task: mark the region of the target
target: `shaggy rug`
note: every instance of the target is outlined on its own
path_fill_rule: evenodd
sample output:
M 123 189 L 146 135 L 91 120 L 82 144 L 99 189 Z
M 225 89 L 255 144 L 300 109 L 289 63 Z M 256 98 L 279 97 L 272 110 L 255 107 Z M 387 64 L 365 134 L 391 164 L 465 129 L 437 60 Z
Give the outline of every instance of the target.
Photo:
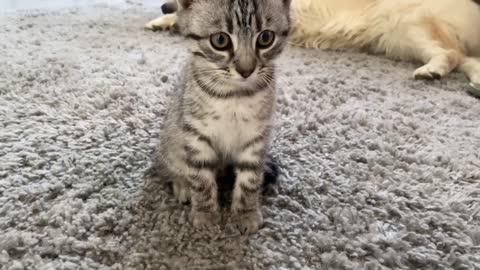
M 183 38 L 167 34 L 144 31 L 142 25 L 159 12 L 131 3 L 127 8 L 102 6 L 52 11 L 29 11 L 2 13 L 0 20 L 0 268 L 13 270 L 88 269 L 434 269 L 480 269 L 480 100 L 466 94 L 467 81 L 461 74 L 452 74 L 445 80 L 433 82 L 414 81 L 410 77 L 416 65 L 353 52 L 325 52 L 289 47 L 279 61 L 280 75 L 275 135 L 272 152 L 279 161 L 282 173 L 278 183 L 263 199 L 264 227 L 255 235 L 242 237 L 230 222 L 208 230 L 195 230 L 187 221 L 188 206 L 178 204 L 164 185 L 145 176 L 156 143 L 166 104 L 175 88 L 179 72 L 187 56 Z

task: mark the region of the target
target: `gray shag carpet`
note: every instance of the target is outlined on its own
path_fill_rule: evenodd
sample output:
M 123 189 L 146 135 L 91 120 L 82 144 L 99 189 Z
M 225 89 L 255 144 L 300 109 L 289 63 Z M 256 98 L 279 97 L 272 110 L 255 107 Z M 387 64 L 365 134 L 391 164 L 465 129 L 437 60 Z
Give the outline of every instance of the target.
M 178 205 L 165 186 L 144 176 L 156 143 L 166 104 L 175 88 L 179 72 L 188 55 L 181 37 L 144 31 L 142 24 L 158 15 L 157 11 L 133 4 L 126 8 L 101 6 L 71 10 L 14 12 L 1 14 L 0 22 L 0 268 L 12 270 L 89 269 L 432 269 L 480 269 L 480 100 L 465 94 L 466 79 L 459 74 L 452 74 L 445 80 L 434 82 L 413 81 L 410 77 L 416 65 L 391 61 L 381 57 L 351 52 L 324 52 L 290 47 L 279 60 L 280 78 L 275 136 L 272 153 L 279 160 L 282 172 L 278 185 L 270 190 L 263 202 L 265 225 L 257 234 L 247 237 L 240 235 L 230 222 L 206 231 L 196 230 L 187 222 L 188 206 Z

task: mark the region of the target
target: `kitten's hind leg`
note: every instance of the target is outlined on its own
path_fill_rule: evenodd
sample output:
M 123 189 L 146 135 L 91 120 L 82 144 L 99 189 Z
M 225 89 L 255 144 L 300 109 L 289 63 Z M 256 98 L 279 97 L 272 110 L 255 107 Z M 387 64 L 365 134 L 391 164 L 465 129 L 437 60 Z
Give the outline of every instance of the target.
M 176 199 L 181 203 L 185 204 L 191 201 L 190 188 L 188 184 L 187 179 L 176 173 L 171 168 L 167 162 L 165 162 L 166 157 L 157 153 L 153 158 L 152 163 L 145 173 L 145 176 L 150 177 L 156 178 L 164 183 L 171 184 L 173 188 L 173 192 Z M 161 153 L 158 148 L 157 151 Z
M 163 31 L 167 30 L 174 29 L 177 21 L 177 17 L 176 13 L 171 13 L 173 14 L 167 14 L 150 21 L 143 28 L 154 31 L 160 30 Z
M 412 42 L 414 43 L 414 49 L 418 58 L 425 63 L 425 65 L 417 69 L 413 75 L 415 79 L 426 79 L 430 80 L 435 79 L 439 79 L 445 76 L 458 66 L 461 62 L 464 56 L 460 48 L 459 42 L 455 36 L 449 32 L 447 28 L 440 22 L 434 18 L 428 17 L 423 19 L 419 25 L 414 27 L 411 33 Z
M 465 73 L 471 82 L 476 84 L 480 84 L 480 58 L 466 57 L 460 66 L 460 70 Z
M 186 180 L 184 180 L 177 179 L 173 181 L 173 192 L 175 197 L 180 203 L 185 204 L 189 203 L 191 201 L 190 188 Z

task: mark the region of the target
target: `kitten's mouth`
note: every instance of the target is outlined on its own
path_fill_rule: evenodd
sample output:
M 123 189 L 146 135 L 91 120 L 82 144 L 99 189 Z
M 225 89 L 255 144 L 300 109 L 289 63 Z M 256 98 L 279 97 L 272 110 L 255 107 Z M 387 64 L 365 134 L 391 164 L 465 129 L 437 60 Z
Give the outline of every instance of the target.
M 252 75 L 246 78 L 242 77 L 236 78 L 236 80 L 235 81 L 243 87 L 246 87 L 254 85 L 256 79 L 254 74 L 252 74 Z

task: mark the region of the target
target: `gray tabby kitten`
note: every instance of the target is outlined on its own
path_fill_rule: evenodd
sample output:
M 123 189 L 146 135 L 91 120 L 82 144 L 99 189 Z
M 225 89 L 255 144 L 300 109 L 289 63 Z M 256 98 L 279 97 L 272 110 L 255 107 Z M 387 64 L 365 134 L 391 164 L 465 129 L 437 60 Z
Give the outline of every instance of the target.
M 219 197 L 216 178 L 228 166 L 233 166 L 236 178 L 232 194 L 231 211 L 237 216 L 240 230 L 245 233 L 257 232 L 262 223 L 262 216 L 259 210 L 259 192 L 262 182 L 270 137 L 275 98 L 275 71 L 272 61 L 279 55 L 286 44 L 290 27 L 289 12 L 290 0 L 180 0 L 176 24 L 177 28 L 183 35 L 192 40 L 194 44 L 190 61 L 185 70 L 185 79 L 168 111 L 163 127 L 156 159 L 156 167 L 160 177 L 172 181 L 174 194 L 179 201 L 192 203 L 191 221 L 195 227 L 208 226 L 220 222 Z

